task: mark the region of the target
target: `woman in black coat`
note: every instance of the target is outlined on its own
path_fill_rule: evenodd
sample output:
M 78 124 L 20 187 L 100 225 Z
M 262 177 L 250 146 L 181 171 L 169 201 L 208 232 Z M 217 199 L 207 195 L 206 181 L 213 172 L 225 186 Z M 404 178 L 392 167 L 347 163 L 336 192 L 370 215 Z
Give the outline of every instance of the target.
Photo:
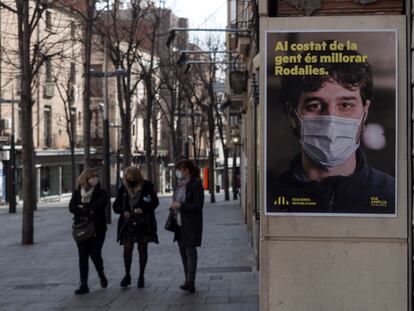
M 119 188 L 115 202 L 113 204 L 113 209 L 115 213 L 120 214 L 117 231 L 117 239 L 124 248 L 124 255 L 125 276 L 121 282 L 121 287 L 126 287 L 131 284 L 131 278 L 130 273 L 134 244 L 138 243 L 139 261 L 140 271 L 137 285 L 139 289 L 144 287 L 144 275 L 148 257 L 148 243 L 153 242 L 158 243 L 157 226 L 154 210 L 158 207 L 159 201 L 154 186 L 150 181 L 145 180 L 137 167 L 128 167 L 124 173 L 124 185 Z
M 73 192 L 69 206 L 70 212 L 74 214 L 74 223 L 80 222 L 84 219 L 88 219 L 93 222 L 95 229 L 95 235 L 91 238 L 85 241 L 76 243 L 78 248 L 79 256 L 80 280 L 80 286 L 74 293 L 78 295 L 89 293 L 88 280 L 88 271 L 89 267 L 88 262 L 90 257 L 96 268 L 100 281 L 101 287 L 105 288 L 109 285 L 104 273 L 104 269 L 102 255 L 102 248 L 104 243 L 107 228 L 106 223 L 105 207 L 107 203 L 107 193 L 101 188 L 97 171 L 94 169 L 85 169 L 79 177 L 79 187 Z
M 197 265 L 197 247 L 201 246 L 202 237 L 203 219 L 202 209 L 204 202 L 204 191 L 198 175 L 198 170 L 190 160 L 181 160 L 176 165 L 176 175 L 178 183 L 173 196 L 173 202 L 170 208 L 174 209 L 177 225 L 173 240 L 178 242 L 181 257 L 184 269 L 185 277 L 185 283 L 179 287 L 192 293 L 195 293 L 195 281 Z

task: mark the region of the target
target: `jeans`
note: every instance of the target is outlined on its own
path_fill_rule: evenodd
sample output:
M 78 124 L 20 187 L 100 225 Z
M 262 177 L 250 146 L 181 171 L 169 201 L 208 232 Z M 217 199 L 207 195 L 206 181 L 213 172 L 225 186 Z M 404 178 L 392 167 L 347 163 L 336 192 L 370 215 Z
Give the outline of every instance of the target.
M 83 287 L 87 287 L 88 281 L 89 257 L 90 257 L 95 266 L 97 272 L 100 277 L 103 275 L 104 271 L 103 261 L 102 254 L 102 249 L 105 239 L 105 232 L 99 234 L 95 237 L 83 242 L 76 243 L 78 248 L 79 256 L 79 263 L 81 286 Z
M 197 251 L 196 247 L 186 247 L 182 246 L 180 242 L 178 244 L 183 265 L 186 280 L 186 284 L 194 285 L 195 281 L 197 266 L 197 262 L 198 258 Z

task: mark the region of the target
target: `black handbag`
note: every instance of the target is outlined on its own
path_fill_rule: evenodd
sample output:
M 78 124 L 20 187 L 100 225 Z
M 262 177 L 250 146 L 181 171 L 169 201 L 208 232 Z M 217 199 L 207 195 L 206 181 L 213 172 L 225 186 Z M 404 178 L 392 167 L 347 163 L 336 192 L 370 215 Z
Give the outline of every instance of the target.
M 77 222 L 75 221 L 72 227 L 72 235 L 75 241 L 78 242 L 83 242 L 92 238 L 96 236 L 96 232 L 95 227 L 92 220 L 88 218 L 85 217 L 81 220 Z
M 172 210 L 171 208 L 164 227 L 167 231 L 175 232 L 177 227 L 177 223 L 175 217 L 173 208 Z

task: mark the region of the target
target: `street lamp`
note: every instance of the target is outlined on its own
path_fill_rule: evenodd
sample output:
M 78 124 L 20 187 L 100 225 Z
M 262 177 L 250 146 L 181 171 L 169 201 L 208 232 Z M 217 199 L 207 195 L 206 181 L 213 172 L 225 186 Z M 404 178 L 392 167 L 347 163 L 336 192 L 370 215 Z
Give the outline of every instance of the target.
M 14 91 L 13 91 L 11 100 L 0 98 L 0 104 L 12 104 L 12 126 L 10 138 L 10 172 L 8 180 L 9 180 L 8 186 L 9 190 L 9 213 L 16 213 L 16 164 L 15 141 L 15 114 L 14 110 L 15 110 L 14 104 L 20 101 L 14 99 Z
M 92 70 L 88 73 L 93 77 L 100 78 L 104 78 L 104 93 L 103 116 L 103 182 L 104 188 L 108 193 L 108 200 L 106 208 L 106 219 L 108 224 L 112 223 L 111 222 L 111 216 L 110 195 L 111 191 L 110 178 L 110 150 L 109 127 L 109 122 L 108 85 L 107 77 L 118 77 L 128 75 L 120 66 L 115 72 L 107 72 L 107 57 L 105 52 L 104 58 L 105 68 L 105 72 L 100 72 Z

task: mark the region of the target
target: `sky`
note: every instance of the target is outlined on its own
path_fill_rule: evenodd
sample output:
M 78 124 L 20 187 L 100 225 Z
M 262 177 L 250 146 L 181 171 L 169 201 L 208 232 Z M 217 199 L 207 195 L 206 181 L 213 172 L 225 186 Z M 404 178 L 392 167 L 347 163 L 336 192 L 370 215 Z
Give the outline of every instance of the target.
M 189 27 L 194 28 L 225 28 L 227 23 L 227 0 L 165 0 L 165 6 L 171 9 L 176 16 L 181 17 L 189 18 Z M 205 34 L 194 32 L 190 34 L 190 40 L 195 37 L 205 38 Z M 224 35 L 222 32 L 221 36 L 224 41 Z
M 171 8 L 175 15 L 181 17 L 185 17 L 189 18 L 190 27 L 198 28 L 199 27 L 222 27 L 226 26 L 227 13 L 227 9 L 226 0 L 166 0 L 165 6 Z

